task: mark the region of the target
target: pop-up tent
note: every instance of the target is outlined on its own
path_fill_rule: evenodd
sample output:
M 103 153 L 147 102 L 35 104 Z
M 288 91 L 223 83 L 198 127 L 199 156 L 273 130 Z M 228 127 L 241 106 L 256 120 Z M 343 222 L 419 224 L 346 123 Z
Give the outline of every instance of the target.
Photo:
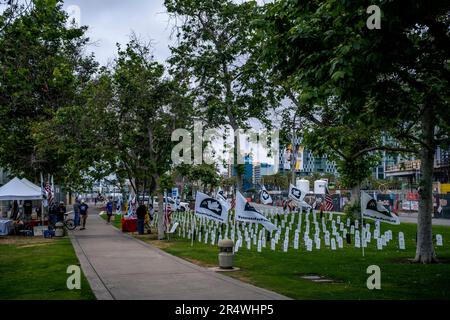
M 42 192 L 41 188 L 27 179 L 26 178 L 22 178 L 24 179 L 21 179 L 21 183 L 22 182 L 31 187 L 38 192 Z
M 16 177 L 0 188 L 0 200 L 42 200 L 43 196 L 41 191 L 39 187 L 33 184 L 27 180 L 28 182 L 24 182 Z

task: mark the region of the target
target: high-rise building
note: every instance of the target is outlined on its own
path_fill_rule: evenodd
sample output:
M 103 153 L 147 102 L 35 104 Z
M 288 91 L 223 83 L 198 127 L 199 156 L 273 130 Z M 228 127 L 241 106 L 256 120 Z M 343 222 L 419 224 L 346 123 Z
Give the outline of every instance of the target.
M 300 145 L 299 150 L 297 157 L 296 166 L 296 172 L 298 176 L 305 176 L 310 175 L 315 173 L 324 174 L 330 174 L 337 175 L 336 162 L 328 159 L 327 155 L 320 157 L 314 155 L 312 151 Z M 289 147 L 281 151 L 280 152 L 280 161 L 279 170 L 282 172 L 291 171 L 292 161 L 293 155 Z
M 252 161 L 252 156 L 248 154 L 244 156 L 244 167 L 243 182 L 242 186 L 244 191 L 248 190 L 253 188 L 255 183 L 255 178 L 258 178 L 258 176 L 254 176 L 254 165 Z M 228 168 L 227 166 L 228 173 L 228 177 L 236 176 L 236 170 L 232 163 L 228 163 Z M 259 175 L 259 179 L 260 179 L 260 175 Z

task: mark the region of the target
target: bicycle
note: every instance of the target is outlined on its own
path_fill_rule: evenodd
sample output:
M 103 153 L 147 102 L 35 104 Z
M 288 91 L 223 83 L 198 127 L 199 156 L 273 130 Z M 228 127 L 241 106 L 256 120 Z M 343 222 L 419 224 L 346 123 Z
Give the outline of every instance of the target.
M 69 230 L 71 231 L 76 229 L 76 227 L 74 219 L 68 218 L 68 214 L 67 212 L 64 216 L 64 220 L 58 222 L 62 222 L 64 227 Z M 55 223 L 53 223 L 49 221 L 49 229 L 50 227 L 53 230 L 57 228 L 55 226 L 58 221 Z

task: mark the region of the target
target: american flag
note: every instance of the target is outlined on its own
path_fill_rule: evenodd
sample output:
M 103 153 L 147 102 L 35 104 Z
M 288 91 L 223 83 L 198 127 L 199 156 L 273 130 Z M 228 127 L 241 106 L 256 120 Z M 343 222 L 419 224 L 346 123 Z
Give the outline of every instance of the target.
M 327 188 L 326 186 L 325 203 L 325 211 L 332 211 L 334 206 L 333 203 L 331 195 L 329 192 L 328 186 Z
M 169 230 L 169 229 L 171 222 L 171 212 L 172 214 L 171 206 L 170 206 L 166 204 L 166 209 L 164 215 L 164 227 L 167 233 Z
M 52 206 L 54 201 L 52 189 L 49 183 L 47 181 L 44 188 L 47 195 L 48 206 Z

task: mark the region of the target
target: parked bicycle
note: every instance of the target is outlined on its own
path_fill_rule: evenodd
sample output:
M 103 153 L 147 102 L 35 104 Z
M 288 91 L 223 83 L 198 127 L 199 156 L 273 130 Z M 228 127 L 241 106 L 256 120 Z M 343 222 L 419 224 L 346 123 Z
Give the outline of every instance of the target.
M 76 227 L 74 219 L 68 218 L 68 214 L 67 212 L 64 216 L 63 225 L 66 229 L 71 230 L 71 231 L 76 229 Z M 55 223 L 53 223 L 49 221 L 49 228 L 53 230 L 56 228 Z

